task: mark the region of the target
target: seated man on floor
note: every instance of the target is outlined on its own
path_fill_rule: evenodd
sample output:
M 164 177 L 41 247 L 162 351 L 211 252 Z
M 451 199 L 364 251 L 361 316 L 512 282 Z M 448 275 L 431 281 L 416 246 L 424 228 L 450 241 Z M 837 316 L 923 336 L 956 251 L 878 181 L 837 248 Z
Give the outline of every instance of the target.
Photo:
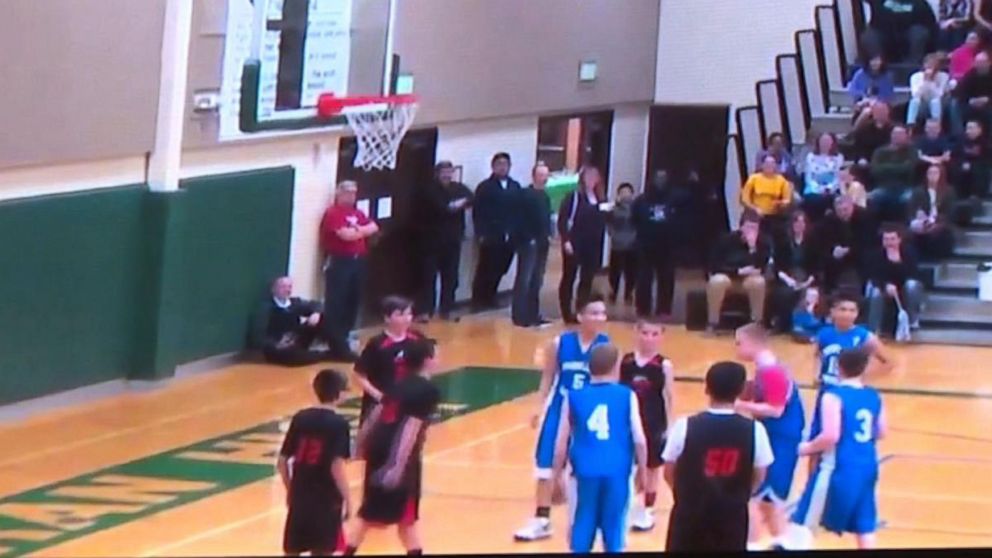
M 766 292 L 766 284 L 765 275 L 771 263 L 772 246 L 770 240 L 759 233 L 761 218 L 757 212 L 749 209 L 742 214 L 739 229 L 726 234 L 715 247 L 710 260 L 710 275 L 706 289 L 707 301 L 708 324 L 706 330 L 707 335 L 714 335 L 718 327 L 723 303 L 727 293 L 733 287 L 742 287 L 749 299 L 751 320 L 756 323 L 763 323 Z
M 253 320 L 251 339 L 252 348 L 261 351 L 266 361 L 287 366 L 302 366 L 330 360 L 330 354 L 324 342 L 322 347 L 314 343 L 323 334 L 321 307 L 319 302 L 307 300 L 292 296 L 293 283 L 291 278 L 283 276 L 276 279 L 271 285 L 271 298 L 261 304 Z

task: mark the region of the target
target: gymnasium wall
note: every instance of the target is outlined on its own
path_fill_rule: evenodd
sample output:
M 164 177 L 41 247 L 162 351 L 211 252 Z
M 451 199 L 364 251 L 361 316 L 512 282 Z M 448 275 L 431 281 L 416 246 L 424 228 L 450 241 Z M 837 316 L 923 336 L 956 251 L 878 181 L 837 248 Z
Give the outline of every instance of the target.
M 0 80 L 0 119 L 4 132 L 0 134 L 0 168 L 145 154 L 152 148 L 157 107 L 165 0 L 14 0 L 3 3 L 4 11 L 0 21 Z
M 250 313 L 264 296 L 267 280 L 287 269 L 293 181 L 291 167 L 198 178 L 185 180 L 179 193 L 152 193 L 142 184 L 0 201 L 0 261 L 4 262 L 4 273 L 0 275 L 0 322 L 5 326 L 0 340 L 0 404 L 115 379 L 149 379 L 171 375 L 176 365 L 203 357 L 240 350 L 244 345 Z
M 774 59 L 778 54 L 794 52 L 794 32 L 814 27 L 814 8 L 823 0 L 663 0 L 661 4 L 655 94 L 655 103 L 729 104 L 736 107 L 755 103 L 755 81 L 775 77 Z

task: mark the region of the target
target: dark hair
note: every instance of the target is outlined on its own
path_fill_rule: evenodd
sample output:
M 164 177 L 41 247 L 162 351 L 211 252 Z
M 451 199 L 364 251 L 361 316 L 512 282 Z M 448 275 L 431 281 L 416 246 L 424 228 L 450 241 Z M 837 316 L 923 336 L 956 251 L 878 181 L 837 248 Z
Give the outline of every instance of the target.
M 880 226 L 879 231 L 880 236 L 887 234 L 897 234 L 902 240 L 903 236 L 903 228 L 899 223 L 887 222 L 889 223 L 884 223 Z
M 413 307 L 413 302 L 408 298 L 397 295 L 391 295 L 384 297 L 381 303 L 381 314 L 384 318 L 388 317 L 397 312 L 402 312 Z
M 827 155 L 837 155 L 838 151 L 838 141 L 836 135 L 832 133 L 827 132 L 823 132 L 816 137 L 813 147 L 813 154 L 817 155 L 821 155 L 820 150 L 820 142 L 824 136 L 830 137 L 832 141 L 832 145 L 830 151 Z
M 743 211 L 740 218 L 739 222 L 739 226 L 743 226 L 744 224 L 749 222 L 754 223 L 760 224 L 762 219 L 760 214 L 752 209 L 748 208 Z
M 861 376 L 866 370 L 870 357 L 870 353 L 862 348 L 843 350 L 837 357 L 838 365 L 842 376 L 848 378 L 856 378 Z
M 585 311 L 589 305 L 596 303 L 605 303 L 605 299 L 601 293 L 595 291 L 583 297 L 579 297 L 576 302 L 576 309 L 579 314 Z
M 589 363 L 590 373 L 593 376 L 605 376 L 611 373 L 619 357 L 619 351 L 613 344 L 599 344 L 591 350 Z
M 784 134 L 780 132 L 773 132 L 767 136 L 767 143 L 771 143 L 776 139 L 782 139 L 784 142 Z
M 498 160 L 502 159 L 509 163 L 511 162 L 511 158 L 508 152 L 497 152 L 492 158 L 491 165 L 495 164 Z
M 832 294 L 831 298 L 830 307 L 832 308 L 841 303 L 848 302 L 854 303 L 856 306 L 860 302 L 861 296 L 857 292 L 852 289 L 839 289 Z
M 635 191 L 634 187 L 631 183 L 627 182 L 625 182 L 620 184 L 617 188 L 618 192 L 625 189 L 629 190 L 633 193 Z
M 435 173 L 445 169 L 453 169 L 454 167 L 453 162 L 446 160 L 442 160 L 435 165 Z
M 822 289 L 812 284 L 804 289 L 795 307 L 795 310 L 806 311 L 806 294 L 811 290 L 817 291 L 819 299 L 812 311 L 813 316 L 821 319 L 825 317 L 826 313 L 824 307 L 824 298 Z
M 318 400 L 322 404 L 332 403 L 338 399 L 341 393 L 347 389 L 347 376 L 342 372 L 332 369 L 324 369 L 319 371 L 313 380 L 312 384 L 313 390 Z
M 435 357 L 436 350 L 436 340 L 429 338 L 418 338 L 408 343 L 404 350 L 403 359 L 405 365 L 409 371 L 414 374 L 419 374 L 423 369 L 427 361 Z
M 984 133 L 985 130 L 985 126 L 980 120 L 976 119 L 970 119 L 966 121 L 966 124 L 970 124 L 972 123 L 976 124 L 983 133 Z
M 800 209 L 796 209 L 790 213 L 789 218 L 789 233 L 792 234 L 792 227 L 797 220 L 801 218 L 804 220 L 807 225 L 807 231 L 809 228 L 810 221 L 806 212 Z
M 707 372 L 705 380 L 706 392 L 713 401 L 723 403 L 733 403 L 744 390 L 746 379 L 746 371 L 743 365 L 729 361 L 721 361 L 711 366 Z

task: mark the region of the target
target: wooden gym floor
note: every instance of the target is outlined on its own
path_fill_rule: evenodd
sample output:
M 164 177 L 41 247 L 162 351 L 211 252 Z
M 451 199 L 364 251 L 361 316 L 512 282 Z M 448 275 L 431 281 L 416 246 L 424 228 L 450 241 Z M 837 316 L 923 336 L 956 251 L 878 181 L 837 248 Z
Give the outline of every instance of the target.
M 0 429 L 0 556 L 217 555 L 279 554 L 285 498 L 271 467 L 285 417 L 311 402 L 309 382 L 315 368 L 287 370 L 257 365 L 238 365 L 216 372 L 178 380 L 152 393 L 131 393 L 45 413 Z M 537 373 L 520 368 L 534 368 L 535 348 L 558 330 L 535 332 L 512 328 L 504 317 L 472 317 L 459 324 L 435 324 L 426 329 L 441 341 L 446 399 L 443 420 L 429 432 L 422 528 L 427 551 L 451 553 L 565 551 L 563 508 L 552 511 L 557 532 L 551 540 L 532 544 L 514 544 L 511 535 L 532 512 L 532 454 L 535 435 L 527 420 L 536 405 Z M 992 371 L 988 370 L 992 349 L 911 346 L 894 350 L 900 363 L 892 374 L 872 378 L 883 390 L 894 434 L 881 445 L 885 457 L 880 484 L 881 547 L 992 547 L 992 433 Z M 734 356 L 730 338 L 705 339 L 676 327 L 668 330 L 664 351 L 677 364 L 676 411 L 679 415 L 699 410 L 705 405 L 700 380 L 709 363 Z M 806 386 L 813 376 L 812 348 L 782 340 L 776 348 Z M 670 496 L 661 489 L 659 525 L 653 533 L 630 535 L 629 547 L 634 550 L 662 550 Z M 401 551 L 393 531 L 373 532 L 362 550 L 370 554 Z M 633 346 L 632 326 L 615 322 L 609 332 L 625 350 Z M 820 548 L 848 548 L 852 542 L 821 534 Z M 357 504 L 361 465 L 355 462 L 349 472 Z M 806 475 L 797 473 L 796 497 Z M 803 390 L 808 412 L 812 391 Z

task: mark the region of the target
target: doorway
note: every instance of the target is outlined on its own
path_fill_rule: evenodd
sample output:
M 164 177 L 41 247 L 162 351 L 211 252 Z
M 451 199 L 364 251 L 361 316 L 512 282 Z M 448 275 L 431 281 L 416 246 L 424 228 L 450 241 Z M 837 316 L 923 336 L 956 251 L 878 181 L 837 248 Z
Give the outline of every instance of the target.
M 340 139 L 337 181 L 354 180 L 359 184 L 359 204 L 368 204 L 370 216 L 379 224 L 380 232 L 372 241 L 369 252 L 367 274 L 361 307 L 362 323 L 379 322 L 378 303 L 384 296 L 394 294 L 414 298 L 420 289 L 415 199 L 419 190 L 433 179 L 438 133 L 437 128 L 410 130 L 401 142 L 395 169 L 366 171 L 353 165 L 357 145 L 354 136 Z
M 595 166 L 601 171 L 605 184 L 609 184 L 609 173 L 613 120 L 613 111 L 540 117 L 538 121 L 538 140 L 536 160 L 545 162 L 552 173 L 547 187 L 552 204 L 552 211 L 556 213 L 562 199 L 577 187 L 579 170 L 584 166 Z

